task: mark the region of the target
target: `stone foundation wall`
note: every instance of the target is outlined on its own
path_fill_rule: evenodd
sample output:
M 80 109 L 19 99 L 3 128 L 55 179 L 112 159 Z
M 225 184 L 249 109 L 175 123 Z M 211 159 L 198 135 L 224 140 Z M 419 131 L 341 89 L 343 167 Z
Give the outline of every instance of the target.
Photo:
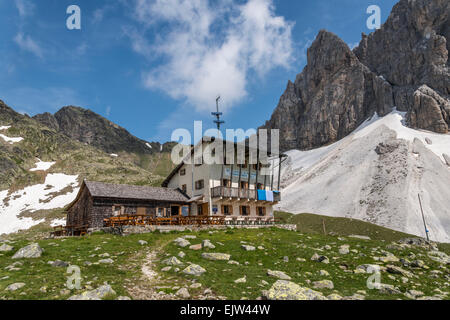
M 187 231 L 214 230 L 225 230 L 229 228 L 234 229 L 232 228 L 241 229 L 241 228 L 248 229 L 254 229 L 269 228 L 274 227 L 291 231 L 296 231 L 298 227 L 294 224 L 279 224 L 275 225 L 239 225 L 231 226 L 225 225 L 197 226 L 193 225 L 189 226 L 157 226 L 153 225 L 141 226 L 123 226 L 121 230 L 119 227 L 108 227 L 97 229 L 90 229 L 89 232 L 93 232 L 99 230 L 101 230 L 107 233 L 122 235 L 150 233 L 157 231 L 162 232 L 167 232 L 176 231 L 180 232 Z

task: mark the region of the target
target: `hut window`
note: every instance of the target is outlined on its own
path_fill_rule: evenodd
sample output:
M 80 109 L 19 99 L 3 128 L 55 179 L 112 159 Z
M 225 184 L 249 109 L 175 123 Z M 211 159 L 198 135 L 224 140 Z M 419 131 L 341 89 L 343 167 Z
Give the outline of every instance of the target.
M 146 214 L 149 215 L 155 216 L 156 214 L 156 210 L 155 208 L 147 207 L 146 210 Z
M 184 176 L 186 173 L 186 169 L 184 168 L 180 170 L 180 176 Z
M 227 179 L 223 179 L 223 186 L 226 187 L 231 187 L 231 180 Z
M 248 206 L 243 206 L 239 207 L 241 208 L 241 214 L 242 216 L 246 216 L 250 215 L 250 207 Z
M 223 215 L 227 216 L 232 215 L 233 211 L 232 213 L 233 209 L 232 211 L 232 206 L 228 205 L 223 205 L 222 207 L 222 211 Z
M 265 216 L 266 214 L 266 208 L 264 207 L 257 207 L 258 216 Z
M 188 185 L 184 184 L 182 186 L 182 190 L 185 194 L 187 191 L 187 186 Z
M 195 182 L 195 189 L 198 190 L 203 189 L 204 187 L 204 180 L 199 180 Z
M 113 206 L 113 215 L 116 216 L 120 215 L 122 210 L 121 211 L 121 206 Z

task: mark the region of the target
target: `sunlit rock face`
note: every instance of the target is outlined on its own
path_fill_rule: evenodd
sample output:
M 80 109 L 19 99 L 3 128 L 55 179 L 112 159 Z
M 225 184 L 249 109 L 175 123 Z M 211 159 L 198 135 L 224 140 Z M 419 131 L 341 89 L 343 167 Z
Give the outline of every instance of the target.
M 364 35 L 359 45 L 352 52 L 345 42 L 332 33 L 322 30 L 308 50 L 307 65 L 294 82 L 289 82 L 271 118 L 263 127 L 271 129 L 280 129 L 280 146 L 282 150 L 315 148 L 337 141 L 349 134 L 376 111 L 379 116 L 387 115 L 394 107 L 401 111 L 407 111 L 407 123 L 410 127 L 424 129 L 440 133 L 447 133 L 450 125 L 450 78 L 448 56 L 450 25 L 448 21 L 449 2 L 444 0 L 428 0 L 406 1 L 401 0 L 393 9 L 385 24 L 378 30 L 369 35 Z

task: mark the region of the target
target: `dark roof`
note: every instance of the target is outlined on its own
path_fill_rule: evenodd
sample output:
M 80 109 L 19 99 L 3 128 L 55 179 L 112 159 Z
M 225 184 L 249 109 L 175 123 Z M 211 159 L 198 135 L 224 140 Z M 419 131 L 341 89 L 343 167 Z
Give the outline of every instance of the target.
M 175 202 L 186 202 L 190 199 L 180 191 L 182 190 L 177 189 L 158 187 L 143 186 L 103 183 L 99 182 L 85 181 L 84 182 L 92 197 L 111 198 L 125 199 L 148 200 L 168 201 Z

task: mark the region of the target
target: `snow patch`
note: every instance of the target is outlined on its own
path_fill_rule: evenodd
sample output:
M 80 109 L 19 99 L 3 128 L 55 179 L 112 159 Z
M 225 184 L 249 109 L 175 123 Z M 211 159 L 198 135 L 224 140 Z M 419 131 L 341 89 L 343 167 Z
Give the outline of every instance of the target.
M 0 134 L 0 139 L 1 137 L 4 141 L 10 143 L 8 144 L 13 144 L 21 141 L 24 140 L 22 137 L 8 137 L 2 134 Z
M 0 139 L 1 137 L 4 141 L 10 143 L 8 144 L 13 144 L 21 141 L 24 140 L 22 137 L 8 137 L 2 134 L 0 134 Z M 3 131 L 8 129 L 12 127 L 10 126 L 0 126 L 0 131 Z
M 50 226 L 52 227 L 61 226 L 65 226 L 66 224 L 66 219 L 64 218 L 60 218 L 62 219 L 55 219 L 51 222 Z
M 29 170 L 32 171 L 46 171 L 57 162 L 44 162 L 39 159 L 36 159 L 39 161 L 35 163 L 36 167 Z
M 385 125 L 389 128 L 397 133 L 397 138 L 406 140 L 412 142 L 416 138 L 422 141 L 428 149 L 434 153 L 445 163 L 443 156 L 444 153 L 450 155 L 450 134 L 441 134 L 430 132 L 423 130 L 417 130 L 409 128 L 404 125 L 405 121 L 406 112 L 401 112 L 394 110 L 393 112 L 381 118 L 376 114 L 370 119 L 364 122 L 354 133 L 354 138 L 356 139 L 361 138 L 366 136 L 382 125 Z M 433 144 L 428 144 L 425 140 L 427 138 L 431 140 Z
M 118 157 L 118 155 L 113 153 L 109 155 L 112 157 Z
M 20 218 L 19 215 L 23 212 L 28 211 L 32 213 L 39 210 L 47 210 L 61 208 L 65 206 L 74 200 L 79 190 L 78 185 L 78 176 L 67 175 L 59 173 L 55 174 L 48 174 L 44 183 L 31 186 L 25 188 L 8 195 L 9 190 L 0 191 L 0 234 L 6 234 L 28 229 L 33 226 L 43 222 L 46 219 L 34 220 L 30 217 Z M 55 195 L 67 187 L 72 187 L 73 191 L 65 194 Z
M 306 151 L 293 150 L 286 152 L 292 161 L 292 170 L 304 169 L 304 170 L 309 168 L 319 161 L 337 146 L 337 143 L 335 143 L 330 145 L 315 149 Z
M 146 146 L 151 149 L 152 149 L 152 146 L 148 143 L 146 143 Z
M 382 118 L 375 114 L 363 123 L 350 135 L 331 145 L 308 151 L 291 150 L 287 152 L 288 158 L 282 165 L 281 178 L 281 201 L 275 208 L 279 210 L 295 213 L 309 212 L 331 216 L 359 219 L 400 231 L 424 237 L 422 218 L 417 194 L 421 194 L 423 207 L 427 224 L 432 240 L 450 242 L 450 191 L 447 186 L 450 179 L 450 171 L 443 162 L 443 153 L 450 155 L 450 135 L 411 129 L 404 125 L 405 113 L 395 110 Z M 375 150 L 380 143 L 391 143 L 397 139 L 404 141 L 386 157 L 379 157 Z M 416 138 L 423 144 L 413 143 Z M 431 144 L 427 143 L 425 139 L 431 139 Z

